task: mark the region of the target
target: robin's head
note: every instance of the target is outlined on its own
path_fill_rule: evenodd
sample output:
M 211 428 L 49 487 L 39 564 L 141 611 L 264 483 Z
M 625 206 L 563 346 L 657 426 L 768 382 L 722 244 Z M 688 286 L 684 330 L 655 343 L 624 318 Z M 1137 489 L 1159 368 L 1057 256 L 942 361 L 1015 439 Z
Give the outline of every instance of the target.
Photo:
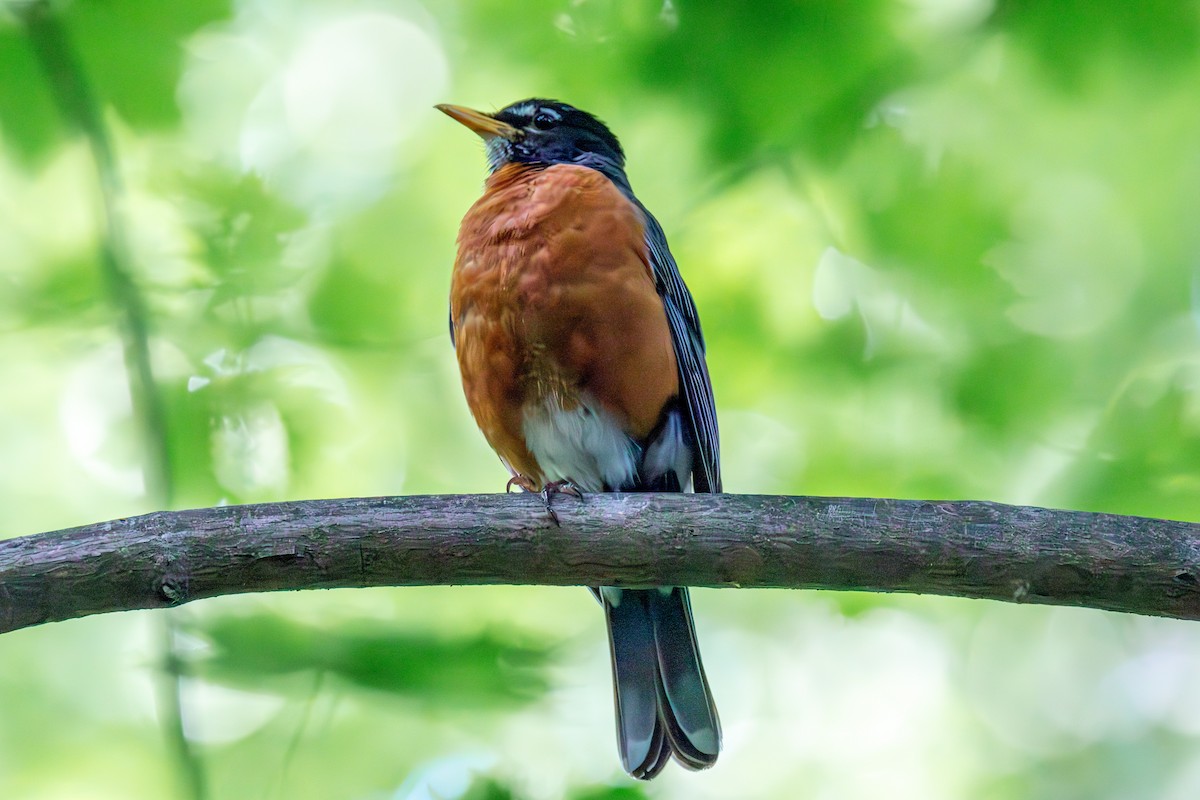
M 537 164 L 576 163 L 594 167 L 623 170 L 624 154 L 618 141 L 608 128 L 593 115 L 561 102 L 533 98 L 514 103 L 493 114 L 489 114 L 453 105 L 438 104 L 437 108 L 478 134 L 486 142 L 489 167 L 493 171 L 510 162 Z

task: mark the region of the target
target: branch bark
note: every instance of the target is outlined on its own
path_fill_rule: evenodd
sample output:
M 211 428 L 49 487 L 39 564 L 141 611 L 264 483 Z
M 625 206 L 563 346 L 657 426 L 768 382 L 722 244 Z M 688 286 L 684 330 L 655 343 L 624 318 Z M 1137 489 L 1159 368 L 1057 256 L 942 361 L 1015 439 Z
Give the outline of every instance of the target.
M 305 501 L 158 513 L 0 541 L 0 632 L 97 613 L 171 606 L 223 594 L 291 589 L 448 584 L 659 585 L 770 587 L 927 593 L 1008 601 L 1068 605 L 1200 620 L 1200 524 L 965 501 L 950 502 L 739 495 L 620 494 L 554 498 L 561 527 L 554 526 L 537 497 L 517 495 L 450 495 Z

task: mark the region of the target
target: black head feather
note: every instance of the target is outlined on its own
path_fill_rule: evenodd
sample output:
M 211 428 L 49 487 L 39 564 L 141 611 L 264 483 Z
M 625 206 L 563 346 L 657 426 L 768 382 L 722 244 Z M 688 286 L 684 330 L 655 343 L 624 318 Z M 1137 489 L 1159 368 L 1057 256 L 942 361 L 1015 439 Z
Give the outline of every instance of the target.
M 620 171 L 624 165 L 624 152 L 615 135 L 595 116 L 567 104 L 548 99 L 530 98 L 510 105 L 490 116 L 519 130 L 519 135 L 510 139 L 498 137 L 488 142 L 489 162 L 494 170 L 509 162 L 538 164 L 577 163 L 592 166 L 603 165 Z

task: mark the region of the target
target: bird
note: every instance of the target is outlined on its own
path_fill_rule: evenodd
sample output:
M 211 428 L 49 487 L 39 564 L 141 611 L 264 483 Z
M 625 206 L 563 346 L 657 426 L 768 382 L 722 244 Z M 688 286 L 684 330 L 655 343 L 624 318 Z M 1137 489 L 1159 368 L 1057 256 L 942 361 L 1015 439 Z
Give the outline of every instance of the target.
M 508 486 L 541 493 L 549 511 L 551 495 L 603 492 L 721 492 L 719 434 L 704 339 L 694 301 L 681 276 L 660 224 L 634 194 L 625 171 L 625 154 L 616 136 L 594 115 L 557 100 L 530 97 L 491 114 L 447 103 L 435 107 L 484 139 L 488 173 L 482 195 L 466 213 L 460 227 L 450 289 L 450 332 L 469 410 L 511 477 Z M 687 587 L 593 587 L 607 619 L 614 689 L 618 749 L 623 768 L 635 778 L 650 780 L 673 758 L 693 771 L 713 766 L 722 747 L 720 722 L 700 656 Z

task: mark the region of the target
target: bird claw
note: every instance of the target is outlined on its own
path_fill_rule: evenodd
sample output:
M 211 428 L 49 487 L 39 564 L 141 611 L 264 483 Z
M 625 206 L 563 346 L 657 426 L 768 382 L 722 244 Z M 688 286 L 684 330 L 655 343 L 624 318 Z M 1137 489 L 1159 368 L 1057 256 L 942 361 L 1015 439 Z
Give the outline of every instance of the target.
M 553 493 L 566 494 L 572 496 L 582 501 L 584 496 L 578 486 L 569 480 L 561 480 L 547 483 L 542 491 L 543 496 L 547 498 Z
M 537 490 L 532 480 L 524 475 L 517 475 L 510 478 L 506 485 L 505 493 L 511 493 L 513 487 L 516 486 L 527 492 L 536 493 Z
M 582 502 L 584 498 L 582 492 L 574 483 L 569 480 L 552 481 L 545 484 L 539 493 L 532 480 L 525 476 L 519 475 L 510 479 L 506 485 L 506 493 L 511 492 L 514 485 L 527 492 L 539 494 L 543 501 L 547 513 L 557 528 L 562 526 L 560 520 L 552 505 L 552 495 L 557 494 L 564 494 L 572 496 Z
M 582 502 L 583 496 L 579 488 L 569 480 L 548 482 L 543 488 L 541 494 L 546 510 L 556 527 L 561 527 L 561 523 L 557 514 L 552 507 L 551 500 L 554 494 L 566 494 L 576 498 Z

